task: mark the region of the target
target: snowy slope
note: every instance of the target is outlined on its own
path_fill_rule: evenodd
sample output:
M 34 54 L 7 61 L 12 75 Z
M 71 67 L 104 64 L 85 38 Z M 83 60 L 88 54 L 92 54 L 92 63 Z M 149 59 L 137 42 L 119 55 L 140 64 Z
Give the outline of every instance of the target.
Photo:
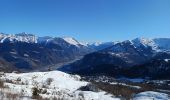
M 157 51 L 158 50 L 158 46 L 154 41 L 153 39 L 143 38 L 137 38 L 133 40 L 131 40 L 134 46 L 137 47 L 142 47 L 140 46 L 148 47 L 152 47 L 153 50 Z
M 165 51 L 170 51 L 170 38 L 156 38 L 152 39 L 144 38 L 138 38 L 131 40 L 134 46 L 138 47 L 138 48 L 143 46 L 146 47 L 151 47 L 154 51 L 158 52 Z
M 1 80 L 5 81 L 5 86 L 8 87 L 8 90 L 5 90 L 4 88 L 3 92 L 20 93 L 27 97 L 31 97 L 32 95 L 32 88 L 35 87 L 39 89 L 42 89 L 42 91 L 47 91 L 39 94 L 44 98 L 54 98 L 54 97 L 67 99 L 72 100 L 79 100 L 84 98 L 86 100 L 91 100 L 89 99 L 98 100 L 119 100 L 119 98 L 113 98 L 112 95 L 108 94 L 105 93 L 107 92 L 100 92 L 84 91 L 78 90 L 81 86 L 85 86 L 89 83 L 88 82 L 82 81 L 80 81 L 80 76 L 75 75 L 71 75 L 58 71 L 53 71 L 49 72 L 42 72 L 24 73 L 19 74 L 13 73 L 6 73 L 0 77 Z M 49 83 L 49 79 L 51 80 Z
M 80 45 L 81 45 L 78 41 L 73 38 L 69 37 L 64 37 L 63 39 L 67 42 L 78 47 Z
M 147 92 L 143 92 L 136 95 L 135 96 L 133 100 L 170 100 L 170 96 L 169 98 L 168 94 L 156 92 L 150 91 L 145 91 Z

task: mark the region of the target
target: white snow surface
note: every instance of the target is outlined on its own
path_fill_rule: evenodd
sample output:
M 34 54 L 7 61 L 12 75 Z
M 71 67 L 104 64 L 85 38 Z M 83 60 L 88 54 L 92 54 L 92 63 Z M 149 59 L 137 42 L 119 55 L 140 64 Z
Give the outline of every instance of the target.
M 2 80 L 5 82 L 5 86 L 9 88 L 7 90 L 3 89 L 3 92 L 17 93 L 21 93 L 25 96 L 27 97 L 31 97 L 32 95 L 32 88 L 35 87 L 39 89 L 42 89 L 42 91 L 47 91 L 44 93 L 40 93 L 40 97 L 41 96 L 44 98 L 51 98 L 55 97 L 64 99 L 65 100 L 88 100 L 92 100 L 90 99 L 97 100 L 121 100 L 118 98 L 112 97 L 114 96 L 110 94 L 106 94 L 106 92 L 102 91 L 98 92 L 86 91 L 77 90 L 82 86 L 85 86 L 90 83 L 84 81 L 80 81 L 81 77 L 77 75 L 73 75 L 67 74 L 63 72 L 59 71 L 51 71 L 49 72 L 41 72 L 23 73 L 18 73 L 20 74 L 14 73 L 6 73 L 3 75 L 1 75 L 0 80 Z M 49 83 L 48 79 L 53 80 Z
M 164 59 L 164 61 L 168 62 L 169 60 L 170 62 L 170 59 Z
M 47 36 L 42 37 L 38 37 L 32 34 L 30 34 L 23 32 L 24 33 L 14 34 L 8 34 L 0 33 L 0 43 L 4 43 L 5 41 L 12 42 L 17 42 L 15 41 L 20 42 L 35 43 L 40 43 L 45 42 L 47 43 L 54 40 L 56 38 Z M 84 45 L 80 43 L 75 39 L 70 37 L 63 37 L 65 38 L 61 38 L 68 43 L 72 45 L 74 45 L 78 47 L 81 45 Z
M 24 33 L 14 34 L 6 34 L 0 33 L 0 43 L 3 43 L 5 41 L 15 42 L 16 41 L 22 42 L 33 43 L 37 43 L 37 37 L 35 35 L 31 34 L 30 34 L 23 32 Z
M 136 95 L 135 96 L 133 99 L 134 100 L 170 100 L 170 96 L 169 98 L 168 94 L 156 92 L 150 91 L 145 91 L 147 92 L 143 92 Z
M 22 97 L 17 99 L 29 100 L 33 98 L 31 98 L 32 94 L 32 88 L 35 87 L 44 91 L 46 90 L 45 94 L 41 92 L 40 95 L 41 96 L 48 99 L 56 97 L 59 99 L 66 100 L 122 100 L 119 98 L 117 98 L 112 95 L 107 93 L 103 91 L 98 92 L 88 91 L 84 91 L 78 90 L 81 86 L 85 86 L 90 83 L 84 81 L 80 81 L 81 77 L 77 75 L 73 75 L 67 74 L 63 72 L 59 71 L 51 71 L 49 72 L 42 72 L 22 73 L 18 73 L 20 74 L 14 73 L 1 73 L 0 76 L 0 80 L 6 82 L 4 83 L 6 88 L 0 89 L 0 97 L 2 97 L 2 94 L 8 93 L 17 94 L 17 93 L 22 94 Z M 168 94 L 150 91 L 145 91 L 147 92 L 143 92 L 136 94 L 132 100 L 170 100 L 170 98 L 168 95 Z M 53 80 L 49 83 L 49 79 Z M 9 99 L 5 99 L 3 100 L 7 100 Z
M 67 37 L 62 38 L 67 42 L 73 45 L 78 46 L 81 44 L 76 40 L 74 39 L 75 38 Z
M 134 46 L 139 47 L 142 45 L 146 47 L 151 46 L 149 47 L 153 47 L 151 48 L 156 51 L 161 51 L 159 49 L 159 45 L 155 43 L 154 39 L 144 38 L 137 38 L 133 40 L 130 41 L 132 42 Z
M 170 38 L 152 38 L 154 39 L 148 38 L 138 38 L 131 40 L 134 46 L 139 47 L 142 45 L 146 47 L 150 46 L 152 49 L 153 50 L 157 52 L 165 51 L 169 51 L 170 49 L 170 43 L 169 45 L 170 41 Z

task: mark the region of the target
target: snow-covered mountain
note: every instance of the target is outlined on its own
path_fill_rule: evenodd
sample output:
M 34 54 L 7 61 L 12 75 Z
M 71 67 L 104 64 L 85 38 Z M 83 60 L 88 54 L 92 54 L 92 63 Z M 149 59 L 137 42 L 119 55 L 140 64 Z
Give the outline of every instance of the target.
M 148 48 L 148 47 L 152 48 L 152 50 L 156 52 L 169 51 L 170 49 L 170 38 L 152 38 L 154 39 L 148 38 L 135 38 L 135 39 L 123 41 L 106 42 L 100 42 L 88 43 L 86 44 L 87 46 L 96 50 L 101 50 L 114 45 L 118 43 L 122 43 L 127 42 L 129 41 L 134 47 L 139 48 Z
M 60 38 L 59 37 L 53 37 L 55 38 L 47 36 L 42 37 L 38 37 L 32 34 L 27 33 L 23 32 L 24 33 L 14 34 L 8 34 L 0 33 L 0 43 L 9 42 L 19 42 L 34 43 L 38 43 L 47 42 L 45 43 L 52 41 L 56 38 Z M 80 43 L 75 39 L 71 37 L 63 37 L 65 38 L 61 38 L 62 39 L 66 42 L 70 44 L 78 47 L 80 46 L 84 46 L 84 45 Z
M 0 33 L 0 43 L 9 42 L 20 42 L 33 43 L 37 43 L 37 37 L 36 36 L 32 34 L 28 34 L 24 32 L 23 33 L 15 34 L 8 34 Z
M 68 68 L 72 70 L 87 69 L 94 69 L 94 67 L 99 66 L 103 64 L 114 64 L 114 66 L 122 66 L 126 67 L 143 64 L 156 57 L 160 59 L 169 59 L 169 54 L 166 55 L 168 56 L 163 57 L 163 53 L 157 57 L 158 53 L 164 52 L 167 53 L 170 51 L 170 39 L 166 38 L 146 39 L 148 38 L 137 38 L 132 40 L 128 40 L 121 42 L 111 42 L 99 43 L 95 43 L 84 45 L 73 38 L 67 37 L 63 38 L 57 37 L 39 37 L 32 34 L 22 33 L 13 35 L 11 34 L 5 34 L 1 33 L 0 36 L 0 70 L 7 71 L 19 70 L 19 71 L 23 69 L 26 70 L 42 69 L 38 67 L 41 66 L 46 67 L 48 66 L 61 65 L 66 63 L 67 62 L 73 61 L 79 59 L 83 56 L 85 57 L 79 61 L 81 62 L 75 63 L 74 64 L 74 68 Z
M 86 55 L 80 60 L 68 66 L 65 66 L 59 70 L 75 72 L 76 73 L 90 75 L 88 74 L 96 75 L 101 74 L 105 74 L 113 76 L 122 75 L 124 75 L 120 73 L 128 73 L 125 75 L 130 76 L 129 71 L 133 76 L 145 77 L 150 76 L 150 77 L 154 78 L 159 76 L 162 75 L 161 79 L 162 78 L 167 78 L 166 75 L 169 75 L 169 67 L 170 65 L 165 60 L 170 58 L 169 48 L 170 44 L 169 39 L 166 38 L 165 40 L 162 38 L 153 39 L 139 38 L 135 38 L 137 39 L 122 41 L 124 42 L 118 42 L 106 48 Z M 135 70 L 133 69 L 139 69 L 137 73 L 135 74 Z M 155 75 L 155 73 L 159 73 L 159 75 Z M 155 71 L 152 70 L 156 69 L 155 70 Z M 146 76 L 143 73 L 145 73 Z
M 144 38 L 137 38 L 130 41 L 132 42 L 134 46 L 139 47 L 151 47 L 154 51 L 158 52 L 169 51 L 170 49 L 170 38 L 156 38 L 152 39 Z
M 18 42 L 35 43 L 40 43 L 45 42 L 43 43 L 48 43 L 55 40 L 56 38 L 60 38 L 59 37 L 51 37 L 47 36 L 43 37 L 39 37 L 32 34 L 30 34 L 23 32 L 24 33 L 14 34 L 8 34 L 0 33 L 0 43 L 9 42 Z M 144 38 L 135 38 L 137 39 L 129 40 L 132 44 L 133 45 L 138 48 L 141 47 L 150 47 L 155 51 L 159 52 L 162 51 L 168 51 L 170 48 L 170 46 L 169 41 L 170 43 L 170 38 L 156 38 L 152 39 Z M 97 50 L 101 50 L 116 44 L 119 43 L 123 43 L 118 41 L 112 42 L 100 42 L 88 43 L 84 44 L 79 42 L 75 39 L 70 37 L 64 37 L 62 38 L 60 39 L 62 39 L 66 42 L 77 47 L 81 46 L 85 46 L 93 49 L 99 51 Z
M 86 46 L 82 45 L 76 40 L 72 38 L 49 37 L 48 36 L 44 37 L 39 37 L 32 34 L 23 33 L 17 34 L 5 34 L 1 33 L 0 36 L 0 60 L 0 70 L 7 71 L 17 70 L 21 70 L 26 69 L 24 70 L 41 69 L 39 66 L 47 67 L 48 66 L 56 65 L 58 66 L 76 59 L 78 59 L 82 56 L 88 53 L 94 51 Z
M 132 40 L 128 40 L 120 42 L 90 43 L 85 45 L 79 42 L 73 38 L 67 37 L 63 38 L 59 37 L 38 37 L 32 34 L 22 33 L 13 35 L 0 33 L 0 71 L 9 72 L 16 71 L 20 72 L 35 71 L 44 71 L 56 69 L 59 66 L 65 65 L 64 67 L 60 68 L 60 70 L 74 73 L 78 74 L 89 75 L 103 75 L 116 77 L 146 78 L 160 79 L 169 79 L 170 73 L 170 38 L 158 38 L 154 39 L 138 38 Z M 6 98 L 10 95 L 20 96 L 17 99 L 21 98 L 32 99 L 33 91 L 35 89 L 41 97 L 49 99 L 49 98 L 73 100 L 80 100 L 84 99 L 87 100 L 91 99 L 96 100 L 119 100 L 122 98 L 117 98 L 113 95 L 107 93 L 103 90 L 99 90 L 90 85 L 92 84 L 86 81 L 82 81 L 81 77 L 77 75 L 73 75 L 58 71 L 53 71 L 49 72 L 20 73 L 6 73 L 0 72 L 0 97 L 2 96 Z M 134 96 L 134 100 L 141 100 L 141 98 L 148 99 L 155 99 L 159 98 L 168 100 L 169 98 L 167 94 L 160 93 L 149 91 L 140 93 Z M 1 84 L 2 80 L 4 82 L 4 86 L 2 90 Z M 99 83 L 98 86 L 104 86 Z M 76 61 L 72 63 L 72 61 Z
M 53 41 L 56 37 L 52 38 L 54 37 L 44 36 L 46 37 L 39 37 L 32 34 L 27 33 L 23 32 L 24 33 L 14 34 L 8 34 L 0 33 L 0 43 L 7 42 L 20 42 L 35 43 L 48 42 Z M 156 51 L 165 50 L 165 51 L 169 49 L 170 49 L 170 38 L 156 38 L 152 39 L 146 38 L 135 38 L 137 39 L 129 40 L 135 47 L 142 47 L 140 46 L 148 47 L 152 47 L 152 49 Z M 79 42 L 75 39 L 70 37 L 66 37 L 62 38 L 63 40 L 72 45 L 78 46 L 77 47 L 81 45 L 90 47 L 91 48 L 93 48 L 97 50 L 101 50 L 103 49 L 111 46 L 118 43 L 122 43 L 118 41 L 112 42 L 100 42 L 88 43 L 85 45 Z

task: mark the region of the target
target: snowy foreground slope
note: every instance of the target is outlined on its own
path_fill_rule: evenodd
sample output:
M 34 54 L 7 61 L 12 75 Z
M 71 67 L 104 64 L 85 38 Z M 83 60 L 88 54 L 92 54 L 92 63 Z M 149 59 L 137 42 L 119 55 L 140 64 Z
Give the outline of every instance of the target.
M 36 88 L 41 91 L 39 91 L 39 96 L 41 96 L 41 100 L 44 98 L 47 99 L 56 100 L 60 99 L 65 100 L 121 100 L 120 98 L 116 98 L 116 97 L 103 91 L 94 91 L 96 92 L 90 91 L 83 91 L 78 88 L 88 85 L 90 83 L 83 81 L 81 81 L 81 77 L 77 75 L 73 75 L 67 74 L 63 72 L 57 71 L 51 71 L 49 72 L 43 72 L 23 73 L 19 73 L 21 74 L 13 73 L 0 73 L 0 80 L 4 82 L 4 86 L 2 87 L 1 85 L 0 90 L 0 99 L 3 100 L 10 100 L 6 98 L 13 98 L 17 100 L 28 100 L 32 99 L 33 92 L 33 88 Z M 167 94 L 160 93 L 156 92 L 148 91 L 147 92 L 143 92 L 135 95 L 133 100 L 170 100 L 167 98 L 169 98 Z M 11 95 L 14 94 L 16 95 Z
M 5 81 L 4 85 L 8 88 L 6 89 L 1 89 L 1 92 L 5 92 L 18 93 L 22 94 L 24 98 L 30 98 L 31 100 L 32 94 L 32 88 L 36 88 L 41 89 L 42 92 L 39 95 L 44 98 L 56 98 L 69 100 L 73 100 L 77 99 L 78 100 L 82 99 L 89 100 L 93 99 L 94 100 L 120 100 L 117 98 L 113 98 L 113 96 L 109 94 L 106 94 L 106 92 L 100 92 L 84 91 L 78 90 L 81 86 L 85 86 L 90 83 L 79 80 L 81 79 L 79 76 L 75 75 L 71 75 L 58 71 L 52 71 L 50 72 L 42 72 L 24 73 L 20 74 L 12 73 L 6 73 L 0 77 L 1 80 Z

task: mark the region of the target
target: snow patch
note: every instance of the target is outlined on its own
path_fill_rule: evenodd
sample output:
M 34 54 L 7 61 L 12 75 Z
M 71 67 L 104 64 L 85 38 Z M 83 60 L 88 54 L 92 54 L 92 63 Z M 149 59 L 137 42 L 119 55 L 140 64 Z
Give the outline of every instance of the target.
M 141 92 L 143 93 L 136 94 L 133 100 L 170 100 L 170 96 L 169 98 L 168 94 L 156 92 L 151 91 L 147 91 L 145 92 Z
M 67 42 L 73 45 L 78 46 L 81 44 L 76 40 L 74 39 L 75 38 L 67 37 L 62 38 Z
M 164 59 L 164 61 L 168 62 L 169 60 L 170 62 L 170 59 Z

